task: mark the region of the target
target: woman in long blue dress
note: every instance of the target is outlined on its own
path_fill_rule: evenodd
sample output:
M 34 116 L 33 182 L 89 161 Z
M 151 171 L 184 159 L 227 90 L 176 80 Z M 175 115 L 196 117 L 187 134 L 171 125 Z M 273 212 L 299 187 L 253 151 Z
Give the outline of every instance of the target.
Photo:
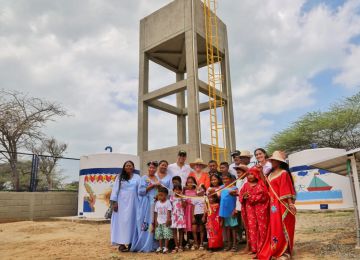
M 131 160 L 124 163 L 121 174 L 117 176 L 113 187 L 110 199 L 113 206 L 113 213 L 111 219 L 111 243 L 119 246 L 119 251 L 126 252 L 129 248 L 129 244 L 131 244 L 135 230 L 135 222 L 139 199 L 138 198 L 138 189 L 140 182 L 140 177 L 135 171 L 134 163 Z
M 157 248 L 157 241 L 154 240 L 153 226 L 153 222 L 155 201 L 155 197 L 157 193 L 157 189 L 160 185 L 159 181 L 155 174 L 158 166 L 158 164 L 156 161 L 148 162 L 148 174 L 143 176 L 142 177 L 140 183 L 139 190 L 139 200 L 140 200 L 137 213 L 136 223 L 136 227 L 131 248 L 131 251 L 136 252 L 151 252 Z
M 171 193 L 172 189 L 172 176 L 167 171 L 168 166 L 168 162 L 165 160 L 161 160 L 159 163 L 158 171 L 157 171 L 156 175 L 160 182 L 162 186 L 166 187 L 169 191 L 169 195 Z

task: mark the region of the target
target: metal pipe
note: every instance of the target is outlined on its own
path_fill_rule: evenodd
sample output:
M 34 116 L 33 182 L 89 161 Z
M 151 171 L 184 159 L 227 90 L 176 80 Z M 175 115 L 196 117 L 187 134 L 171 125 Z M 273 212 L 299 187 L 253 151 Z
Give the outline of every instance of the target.
M 347 165 L 346 163 L 347 168 L 347 172 L 349 177 L 350 183 L 351 192 L 353 201 L 355 218 L 356 222 L 357 236 L 357 243 L 356 247 L 359 248 L 360 246 L 360 226 L 359 219 L 358 204 L 355 191 L 355 185 L 351 168 L 351 160 L 349 159 L 347 159 Z

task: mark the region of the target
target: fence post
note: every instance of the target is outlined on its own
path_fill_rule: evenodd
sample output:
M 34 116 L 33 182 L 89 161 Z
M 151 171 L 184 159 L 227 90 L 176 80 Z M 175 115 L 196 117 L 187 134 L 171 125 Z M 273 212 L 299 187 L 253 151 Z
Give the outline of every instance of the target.
M 33 154 L 32 159 L 31 173 L 30 184 L 30 192 L 34 192 L 36 191 L 37 181 L 38 168 L 39 162 L 39 156 L 35 154 Z

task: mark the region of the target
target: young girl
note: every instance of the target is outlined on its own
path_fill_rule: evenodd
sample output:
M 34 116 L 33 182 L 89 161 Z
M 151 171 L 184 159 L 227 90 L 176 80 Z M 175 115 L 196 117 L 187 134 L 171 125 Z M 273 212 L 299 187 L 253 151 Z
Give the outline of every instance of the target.
M 241 189 L 239 199 L 242 204 L 242 211 L 241 211 L 245 226 L 248 238 L 248 246 L 251 254 L 257 254 L 263 245 L 266 238 L 267 232 L 267 228 L 269 224 L 269 218 L 268 214 L 269 210 L 269 197 L 267 188 L 260 177 L 261 172 L 259 168 L 255 166 L 249 169 L 247 176 L 247 181 Z
M 185 217 L 184 208 L 185 204 L 185 200 L 181 198 L 178 194 L 182 194 L 182 189 L 181 185 L 177 184 L 175 184 L 173 190 L 173 194 L 170 198 L 170 202 L 172 203 L 172 213 L 171 215 L 172 219 L 172 223 L 171 227 L 173 231 L 173 235 L 175 243 L 175 247 L 173 252 L 182 252 L 183 250 L 182 246 L 183 244 L 184 229 L 186 228 Z
M 187 235 L 187 241 L 186 248 L 190 247 L 190 237 L 192 236 L 191 231 L 192 233 L 192 223 L 194 210 L 194 206 L 191 199 L 187 197 L 186 201 L 185 212 L 185 220 L 186 226 L 185 231 Z M 196 196 L 196 190 L 197 184 L 195 178 L 191 177 L 188 177 L 186 181 L 186 185 L 184 188 L 184 195 L 187 196 Z
M 221 222 L 225 229 L 226 238 L 228 245 L 226 250 L 229 251 L 236 252 L 237 248 L 236 247 L 236 229 L 238 225 L 236 214 L 236 203 L 237 189 L 234 184 L 229 187 L 221 191 L 220 196 L 220 210 L 219 215 L 221 218 Z M 226 187 L 230 185 L 233 181 L 232 175 L 229 173 L 223 175 L 223 181 L 224 185 L 221 187 Z
M 204 223 L 205 221 L 204 217 L 205 205 L 204 200 L 201 196 L 200 198 L 193 198 L 187 200 L 186 213 L 186 228 L 188 232 L 192 231 L 194 242 L 194 246 L 190 249 L 194 250 L 199 249 L 204 250 L 203 244 L 205 229 Z M 200 196 L 204 195 L 205 191 L 204 186 L 197 187 L 197 183 L 194 177 L 189 176 L 186 182 L 186 186 L 183 193 L 187 196 Z M 198 231 L 200 231 L 200 239 L 198 239 Z
M 213 193 L 217 191 L 219 188 L 220 190 L 221 185 L 223 185 L 223 184 L 222 180 L 220 176 L 216 174 L 215 174 L 210 177 L 210 187 L 207 191 L 207 193 L 208 195 Z M 218 197 L 220 194 L 220 192 L 218 192 Z
M 222 228 L 220 221 L 219 213 L 220 207 L 219 202 L 219 198 L 216 193 L 215 195 L 209 196 L 210 209 L 207 209 L 207 221 L 206 225 L 208 241 L 208 249 L 210 250 L 219 249 L 223 247 L 223 243 Z
M 173 234 L 170 228 L 171 222 L 171 213 L 172 207 L 170 202 L 167 198 L 168 194 L 168 190 L 163 187 L 159 187 L 158 192 L 158 197 L 157 195 L 158 200 L 155 205 L 154 213 L 155 227 L 155 239 L 159 241 L 159 247 L 156 251 L 156 253 L 168 253 L 168 248 L 169 240 L 173 238 Z M 164 244 L 164 240 L 165 242 L 165 247 Z

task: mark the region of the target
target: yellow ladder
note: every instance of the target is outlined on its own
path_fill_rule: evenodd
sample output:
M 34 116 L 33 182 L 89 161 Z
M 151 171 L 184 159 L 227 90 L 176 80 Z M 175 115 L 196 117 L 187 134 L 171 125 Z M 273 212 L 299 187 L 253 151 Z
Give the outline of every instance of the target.
M 222 59 L 219 50 L 218 23 L 216 14 L 217 4 L 217 0 L 204 0 L 205 34 L 206 32 L 206 49 L 208 73 L 208 80 L 210 123 L 210 129 L 211 147 L 212 159 L 220 163 L 220 155 L 223 154 L 223 161 L 227 158 L 226 144 L 225 139 L 224 102 L 222 98 L 222 89 L 223 79 L 221 69 L 221 61 Z

